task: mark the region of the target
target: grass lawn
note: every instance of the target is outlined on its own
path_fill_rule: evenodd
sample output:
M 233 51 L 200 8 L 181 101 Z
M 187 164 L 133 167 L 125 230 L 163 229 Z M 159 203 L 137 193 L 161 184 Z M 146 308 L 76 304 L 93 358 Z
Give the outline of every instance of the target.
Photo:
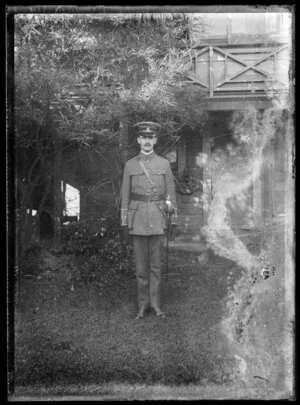
M 230 287 L 241 275 L 241 270 L 232 262 L 214 255 L 210 252 L 209 261 L 204 265 L 199 263 L 195 253 L 175 250 L 170 253 L 170 273 L 168 279 L 163 281 L 162 296 L 162 307 L 167 315 L 166 319 L 158 319 L 151 314 L 140 321 L 135 320 L 137 309 L 135 272 L 118 273 L 109 280 L 103 279 L 104 286 L 95 282 L 75 284 L 72 292 L 70 283 L 60 283 L 35 277 L 23 277 L 20 288 L 20 301 L 15 311 L 15 392 L 33 392 L 35 387 L 47 387 L 60 386 L 63 393 L 68 391 L 68 386 L 99 385 L 113 382 L 119 384 L 160 384 L 167 385 L 196 384 L 204 386 L 208 384 L 230 384 L 235 361 L 228 353 L 225 340 L 219 329 L 219 323 L 224 313 L 224 299 Z

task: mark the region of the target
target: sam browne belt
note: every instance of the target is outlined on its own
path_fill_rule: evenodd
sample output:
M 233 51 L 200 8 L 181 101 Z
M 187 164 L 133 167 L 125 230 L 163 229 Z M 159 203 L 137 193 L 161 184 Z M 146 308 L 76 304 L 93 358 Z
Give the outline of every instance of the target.
M 166 196 L 163 194 L 151 194 L 145 195 L 143 194 L 131 193 L 130 198 L 130 200 L 137 201 L 141 201 L 145 202 L 152 201 L 161 201 L 165 200 Z

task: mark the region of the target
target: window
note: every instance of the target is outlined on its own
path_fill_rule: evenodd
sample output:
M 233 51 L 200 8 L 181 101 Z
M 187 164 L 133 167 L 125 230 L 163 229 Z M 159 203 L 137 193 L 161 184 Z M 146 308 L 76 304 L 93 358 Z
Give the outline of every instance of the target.
M 214 13 L 216 14 L 211 14 L 205 15 L 204 20 L 205 27 L 204 36 L 207 37 L 213 36 L 214 37 L 222 37 L 227 36 L 227 14 L 223 13 Z
M 268 13 L 236 13 L 231 14 L 232 22 L 232 34 L 244 34 L 257 35 L 262 34 L 266 32 L 266 21 Z
M 77 216 L 79 220 L 80 212 L 80 191 L 77 189 L 68 184 L 65 184 L 65 191 L 64 195 L 65 201 L 65 206 L 64 215 L 70 217 L 72 217 Z

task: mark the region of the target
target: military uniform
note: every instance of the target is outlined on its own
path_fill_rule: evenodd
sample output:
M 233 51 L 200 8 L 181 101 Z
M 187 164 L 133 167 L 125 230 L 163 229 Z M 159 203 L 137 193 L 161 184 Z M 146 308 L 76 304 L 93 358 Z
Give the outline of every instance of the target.
M 130 233 L 133 237 L 133 243 L 136 267 L 139 313 L 143 313 L 150 307 L 155 309 L 158 316 L 161 312 L 160 307 L 161 260 L 161 250 L 164 234 L 167 226 L 166 221 L 166 196 L 168 196 L 175 210 L 175 215 L 172 216 L 172 223 L 176 224 L 176 208 L 175 185 L 170 165 L 168 160 L 159 156 L 154 151 L 147 155 L 142 152 L 137 156 L 126 162 L 124 170 L 121 192 L 121 225 L 128 227 Z M 139 162 L 142 161 L 150 176 L 149 180 Z M 151 179 L 155 187 L 151 185 Z

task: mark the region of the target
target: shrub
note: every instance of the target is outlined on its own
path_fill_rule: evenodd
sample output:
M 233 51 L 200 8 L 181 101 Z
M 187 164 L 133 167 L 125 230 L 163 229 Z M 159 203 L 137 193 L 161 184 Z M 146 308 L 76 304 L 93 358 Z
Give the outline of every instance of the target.
M 63 224 L 61 239 L 62 245 L 62 250 L 67 253 L 73 253 L 77 254 L 88 253 L 93 253 L 103 246 L 109 238 L 118 238 L 119 228 L 119 223 L 117 217 L 111 215 L 106 218 L 104 217 L 91 217 L 80 221 Z
M 107 285 L 117 279 L 122 279 L 130 271 L 132 262 L 132 246 L 121 242 L 119 236 L 119 219 L 114 215 L 109 215 L 106 217 L 88 218 L 80 221 L 64 224 L 61 237 L 61 245 L 59 249 L 47 248 L 39 243 L 34 243 L 29 246 L 26 252 L 22 265 L 22 271 L 26 274 L 37 275 L 39 279 L 54 280 L 60 282 L 87 282 L 94 281 L 102 285 Z
M 43 268 L 43 261 L 42 257 L 44 250 L 44 249 L 43 245 L 38 242 L 33 242 L 28 245 L 28 246 L 25 252 L 23 259 L 20 263 L 20 269 L 21 273 L 28 274 L 39 274 L 42 272 Z

